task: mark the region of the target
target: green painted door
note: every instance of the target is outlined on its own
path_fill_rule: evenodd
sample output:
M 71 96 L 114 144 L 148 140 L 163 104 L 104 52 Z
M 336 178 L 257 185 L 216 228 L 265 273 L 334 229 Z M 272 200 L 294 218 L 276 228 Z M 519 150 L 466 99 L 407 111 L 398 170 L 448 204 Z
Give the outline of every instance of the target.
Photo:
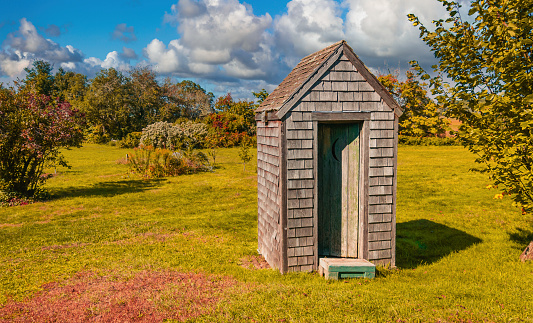
M 360 153 L 359 144 L 359 124 L 318 124 L 318 131 L 318 248 L 319 256 L 348 257 L 357 257 L 358 246 L 359 208 L 358 202 L 359 180 L 359 157 Z

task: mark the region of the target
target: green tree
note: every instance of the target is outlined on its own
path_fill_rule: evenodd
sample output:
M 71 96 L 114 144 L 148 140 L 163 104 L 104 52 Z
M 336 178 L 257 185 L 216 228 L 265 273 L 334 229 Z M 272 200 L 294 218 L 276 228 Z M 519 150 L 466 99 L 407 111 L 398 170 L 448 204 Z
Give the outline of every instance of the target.
M 259 105 L 268 97 L 269 93 L 264 89 L 263 89 L 259 92 L 253 92 L 252 90 L 252 94 L 258 99 L 257 104 L 258 105 Z
M 444 119 L 439 111 L 437 104 L 427 96 L 427 84 L 421 81 L 412 71 L 408 70 L 406 73 L 406 81 L 399 81 L 397 76 L 390 73 L 386 75 L 381 75 L 377 78 L 387 89 L 401 106 L 403 113 L 399 120 L 399 133 L 402 135 L 420 137 L 439 136 L 445 133 L 448 123 L 446 119 Z
M 136 68 L 130 73 L 131 79 L 132 101 L 132 109 L 133 125 L 134 131 L 141 131 L 141 129 L 151 124 L 160 120 L 161 108 L 165 105 L 164 96 L 164 91 L 157 81 L 155 72 L 146 67 L 142 68 Z
M 54 83 L 55 91 L 53 94 L 54 97 L 58 97 L 62 101 L 67 101 L 73 106 L 78 107 L 84 99 L 87 91 L 88 85 L 88 80 L 86 76 L 82 74 L 69 71 L 67 72 L 60 68 L 54 77 Z
M 439 61 L 435 68 L 436 76 L 431 79 L 432 88 L 439 104 L 443 106 L 448 116 L 459 119 L 462 123 L 457 135 L 464 145 L 478 156 L 476 161 L 481 164 L 480 170 L 488 173 L 493 181 L 511 195 L 516 203 L 523 208 L 523 212 L 533 210 L 533 63 L 533 1 L 515 0 L 475 0 L 470 3 L 469 18 L 465 19 L 461 16 L 459 3 L 451 1 L 439 0 L 448 12 L 448 18 L 434 21 L 434 28 L 426 28 L 415 15 L 409 15 L 409 19 L 420 29 L 421 37 L 431 49 Z M 414 64 L 426 80 L 430 78 L 417 64 Z
M 25 68 L 26 76 L 22 82 L 22 86 L 18 91 L 29 92 L 39 95 L 43 95 L 52 96 L 56 92 L 54 78 L 53 73 L 52 75 L 53 66 L 48 62 L 40 60 L 37 60 L 33 62 L 31 69 L 30 67 Z
M 188 80 L 176 83 L 172 83 L 168 78 L 163 86 L 166 103 L 163 107 L 161 113 L 161 121 L 174 122 L 180 118 L 196 119 L 196 118 L 205 116 L 213 112 L 213 101 L 214 95 L 210 92 L 208 92 L 199 85 L 198 84 Z
M 82 129 L 84 116 L 76 110 L 72 110 L 68 102 L 57 103 L 48 96 L 21 91 L 17 93 L 13 90 L 9 91 L 1 90 L 0 95 L 0 154 L 0 190 L 4 193 L 14 193 L 28 197 L 32 197 L 48 177 L 42 176 L 45 168 L 57 164 L 67 166 L 60 152 L 60 148 L 74 146 L 80 147 L 83 138 Z
M 112 139 L 121 139 L 127 134 L 135 130 L 132 109 L 133 99 L 130 79 L 111 67 L 110 69 L 101 70 L 92 80 L 85 97 L 83 104 L 83 112 L 85 112 L 90 128 L 89 139 L 95 142 L 106 142 Z

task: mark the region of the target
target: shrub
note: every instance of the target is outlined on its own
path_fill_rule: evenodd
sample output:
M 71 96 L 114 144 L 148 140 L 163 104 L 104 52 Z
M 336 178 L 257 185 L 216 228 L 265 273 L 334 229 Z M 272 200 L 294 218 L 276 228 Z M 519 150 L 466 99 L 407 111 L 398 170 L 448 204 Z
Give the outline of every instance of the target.
M 149 146 L 136 148 L 129 158 L 128 162 L 133 173 L 149 178 L 169 176 L 175 176 L 185 174 L 196 173 L 202 171 L 207 171 L 211 170 L 206 155 L 200 152 L 195 151 L 192 149 L 174 152 L 168 149 L 156 148 Z
M 0 190 L 5 195 L 13 194 L 20 196 L 31 198 L 38 192 L 39 188 L 50 176 L 43 174 L 45 168 L 58 165 L 69 167 L 60 152 L 60 148 L 73 146 L 80 147 L 83 139 L 82 129 L 84 125 L 84 115 L 71 107 L 68 102 L 56 102 L 44 95 L 36 95 L 5 90 L 0 92 Z
M 231 147 L 239 145 L 245 138 L 253 143 L 255 136 L 255 128 L 249 127 L 245 121 L 245 117 L 234 113 L 226 112 L 222 112 L 220 113 L 214 113 L 206 117 L 203 121 L 208 125 L 209 131 L 206 139 L 209 147 Z
M 192 148 L 202 148 L 206 147 L 205 143 L 208 133 L 208 126 L 203 123 L 196 123 L 191 121 L 187 121 L 176 125 L 181 129 L 182 139 L 181 145 L 178 148 L 182 149 L 191 147 Z
M 181 129 L 168 122 L 157 122 L 148 126 L 142 130 L 142 134 L 140 140 L 140 144 L 144 146 L 152 146 L 156 148 L 165 148 L 172 149 L 177 146 L 180 141 L 182 141 L 182 133 Z
M 399 144 L 407 145 L 422 146 L 457 146 L 461 145 L 459 141 L 455 138 L 430 137 L 415 137 L 409 136 L 399 135 Z
M 119 146 L 121 148 L 135 148 L 139 146 L 141 137 L 142 136 L 142 132 L 132 132 L 128 134 L 121 141 L 120 139 Z
M 195 123 L 191 121 L 188 121 L 183 123 L 175 125 L 167 122 L 157 122 L 143 129 L 142 134 L 140 139 L 140 143 L 145 146 L 153 146 L 157 148 L 182 149 L 187 148 L 203 148 L 208 132 L 208 126 L 201 123 Z

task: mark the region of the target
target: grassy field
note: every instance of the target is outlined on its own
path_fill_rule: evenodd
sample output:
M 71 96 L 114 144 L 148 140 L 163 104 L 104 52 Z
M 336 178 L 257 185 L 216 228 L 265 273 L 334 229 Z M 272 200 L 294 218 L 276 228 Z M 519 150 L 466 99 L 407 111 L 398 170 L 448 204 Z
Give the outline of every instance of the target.
M 493 199 L 497 191 L 484 188 L 488 183 L 485 176 L 471 172 L 473 156 L 461 147 L 399 147 L 397 226 L 397 270 L 380 269 L 380 275 L 372 280 L 325 281 L 315 273 L 281 274 L 271 269 L 257 269 L 261 264 L 257 254 L 256 174 L 254 160 L 245 173 L 237 155 L 238 149 L 222 149 L 217 158 L 218 166 L 215 172 L 160 179 L 146 180 L 128 175 L 128 167 L 119 162 L 129 151 L 110 146 L 87 145 L 65 152 L 73 169 L 57 169 L 58 173 L 46 186 L 55 199 L 44 203 L 0 209 L 0 321 L 163 321 L 168 321 L 322 322 L 533 322 L 533 264 L 519 262 L 518 257 L 533 235 L 533 215 L 522 216 L 508 199 Z

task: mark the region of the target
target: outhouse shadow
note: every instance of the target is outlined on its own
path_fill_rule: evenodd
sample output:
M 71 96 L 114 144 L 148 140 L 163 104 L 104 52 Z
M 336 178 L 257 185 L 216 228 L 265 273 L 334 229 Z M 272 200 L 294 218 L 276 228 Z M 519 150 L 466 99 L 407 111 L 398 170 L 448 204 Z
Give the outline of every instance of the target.
M 128 180 L 104 182 L 97 183 L 89 187 L 71 187 L 65 188 L 52 192 L 53 198 L 54 199 L 69 197 L 81 197 L 79 196 L 87 197 L 91 196 L 110 197 L 124 194 L 141 192 L 161 186 L 166 180 L 164 179 L 152 179 L 150 180 Z
M 464 232 L 439 223 L 424 219 L 420 219 L 401 223 L 397 223 L 396 252 L 396 265 L 401 268 L 415 268 L 422 264 L 429 264 L 435 262 L 453 252 L 463 250 L 477 243 L 483 242 L 482 240 Z

